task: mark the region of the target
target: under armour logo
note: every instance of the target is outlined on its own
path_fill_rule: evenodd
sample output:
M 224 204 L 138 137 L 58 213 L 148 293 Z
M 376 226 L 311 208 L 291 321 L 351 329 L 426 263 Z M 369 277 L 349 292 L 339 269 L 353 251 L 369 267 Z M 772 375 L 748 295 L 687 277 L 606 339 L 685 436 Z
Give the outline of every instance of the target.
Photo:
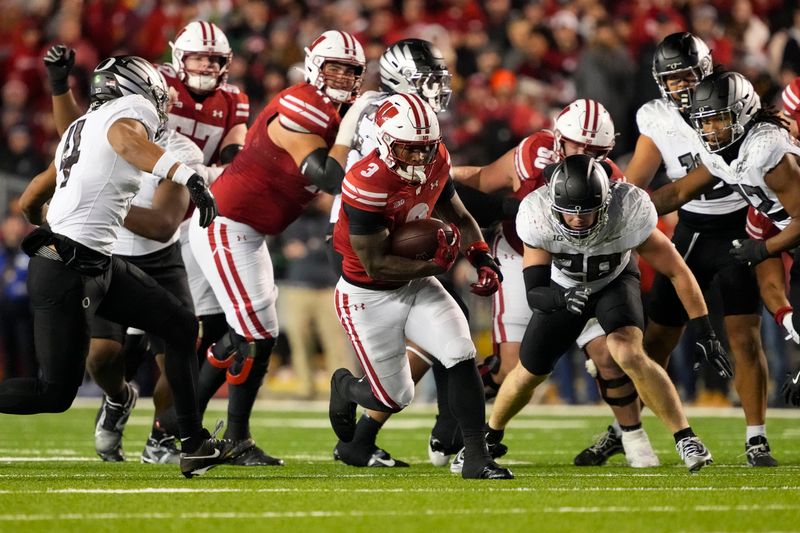
M 439 181 L 437 180 L 435 181 L 430 183 L 430 188 L 431 190 L 435 190 L 437 187 L 438 189 Z
M 246 241 L 246 236 L 238 235 L 237 236 L 237 242 Z
M 363 303 L 359 304 L 352 304 L 350 307 L 354 310 L 365 310 L 365 304 Z
M 222 118 L 223 116 L 223 111 L 219 110 L 213 110 L 212 113 L 212 117 L 217 118 Z

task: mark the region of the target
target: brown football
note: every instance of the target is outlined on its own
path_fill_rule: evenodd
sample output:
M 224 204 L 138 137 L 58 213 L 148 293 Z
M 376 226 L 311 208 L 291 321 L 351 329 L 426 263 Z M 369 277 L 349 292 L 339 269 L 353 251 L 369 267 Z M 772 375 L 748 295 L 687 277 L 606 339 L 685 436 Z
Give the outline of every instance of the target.
M 453 232 L 448 224 L 438 219 L 430 218 L 410 221 L 397 228 L 392 234 L 391 248 L 392 254 L 410 259 L 429 260 L 433 258 L 438 247 L 437 230 L 443 229 L 449 242 L 453 236 Z

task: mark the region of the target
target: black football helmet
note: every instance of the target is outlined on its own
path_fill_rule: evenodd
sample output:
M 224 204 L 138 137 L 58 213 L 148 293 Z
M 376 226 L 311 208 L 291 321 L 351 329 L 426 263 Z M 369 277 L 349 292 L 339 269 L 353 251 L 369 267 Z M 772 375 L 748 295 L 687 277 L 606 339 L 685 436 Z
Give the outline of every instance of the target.
M 745 134 L 745 128 L 761 108 L 760 98 L 747 78 L 737 72 L 718 72 L 706 78 L 695 87 L 690 110 L 690 122 L 705 144 L 709 152 L 718 152 L 738 141 Z M 721 118 L 727 125 L 721 129 L 705 132 L 702 124 L 714 118 Z M 718 135 L 725 131 L 730 131 L 730 138 L 721 140 Z
M 601 164 L 594 158 L 585 154 L 579 154 L 566 157 L 560 162 L 549 167 L 545 172 L 549 177 L 549 195 L 551 215 L 554 219 L 556 228 L 568 241 L 585 243 L 598 235 L 608 221 L 608 209 L 611 199 L 610 167 L 606 164 Z M 563 215 L 587 215 L 594 213 L 598 214 L 590 227 L 575 229 L 566 224 Z
M 670 91 L 666 81 L 669 76 L 690 72 L 695 76 L 698 82 L 713 72 L 713 63 L 710 50 L 705 42 L 687 31 L 669 35 L 663 39 L 656 49 L 653 60 L 652 73 L 662 95 L 667 101 L 683 110 L 687 110 L 691 99 L 691 93 L 694 87 L 690 87 L 674 91 Z
M 139 56 L 114 56 L 103 61 L 96 67 L 92 76 L 90 91 L 90 109 L 95 109 L 104 103 L 121 97 L 136 94 L 140 95 L 152 103 L 156 109 L 159 120 L 158 132 L 154 132 L 157 138 L 163 132 L 167 122 L 169 97 L 168 88 L 165 80 L 161 74 L 151 63 L 140 57 Z
M 379 62 L 380 69 L 381 89 L 385 91 L 395 93 L 416 94 L 427 101 L 437 114 L 448 106 L 451 94 L 451 77 L 442 54 L 438 48 L 428 41 L 419 39 L 403 39 L 389 46 L 382 55 Z

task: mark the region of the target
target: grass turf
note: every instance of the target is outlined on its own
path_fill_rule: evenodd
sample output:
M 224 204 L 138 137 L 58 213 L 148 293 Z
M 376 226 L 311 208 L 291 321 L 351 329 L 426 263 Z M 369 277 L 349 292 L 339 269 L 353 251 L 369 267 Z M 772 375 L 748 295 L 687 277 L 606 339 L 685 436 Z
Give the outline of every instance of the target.
M 528 408 L 511 423 L 505 440 L 511 451 L 500 461 L 511 468 L 518 478 L 512 481 L 467 481 L 428 464 L 426 442 L 434 418 L 431 409 L 415 408 L 390 420 L 379 437 L 379 445 L 413 465 L 407 469 L 356 469 L 331 460 L 334 439 L 323 404 L 259 404 L 253 416 L 253 435 L 268 453 L 284 458 L 288 466 L 257 468 L 218 467 L 204 476 L 186 481 L 175 466 L 142 465 L 137 461 L 150 425 L 149 400 L 143 399 L 129 422 L 124 441 L 128 462 L 114 464 L 102 463 L 93 453 L 92 433 L 96 401 L 81 401 L 64 415 L 0 416 L 0 531 L 115 531 L 268 531 L 382 532 L 484 531 L 785 531 L 798 530 L 800 514 L 800 411 L 774 411 L 768 423 L 770 443 L 781 467 L 770 469 L 747 468 L 743 454 L 744 428 L 740 410 L 690 411 L 691 424 L 714 454 L 715 464 L 692 476 L 680 463 L 671 436 L 653 416 L 645 416 L 645 426 L 662 463 L 660 468 L 637 470 L 626 467 L 622 456 L 616 456 L 604 467 L 580 468 L 571 466 L 573 457 L 610 421 L 604 409 Z M 224 404 L 213 404 L 205 422 L 224 417 Z

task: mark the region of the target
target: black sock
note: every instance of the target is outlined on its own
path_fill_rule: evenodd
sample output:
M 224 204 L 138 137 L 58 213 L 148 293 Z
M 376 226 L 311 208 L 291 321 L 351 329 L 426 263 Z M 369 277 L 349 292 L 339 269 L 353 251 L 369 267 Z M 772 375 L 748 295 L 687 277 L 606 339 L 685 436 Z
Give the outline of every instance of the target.
M 154 422 L 152 435 L 156 437 L 156 434 L 165 435 L 178 435 L 178 429 L 174 407 L 170 407 L 170 408 L 156 415 Z
M 376 441 L 377 435 L 383 424 L 369 417 L 367 413 L 363 413 L 357 423 L 354 436 L 352 443 L 356 443 L 373 447 L 376 446 Z
M 116 404 L 123 405 L 129 401 L 130 395 L 130 389 L 127 382 L 120 392 L 114 395 L 108 396 L 109 401 Z
M 504 429 L 499 430 L 491 428 L 488 423 L 484 427 L 485 436 L 487 443 L 492 444 L 496 444 L 501 442 L 504 437 Z
M 463 445 L 463 438 L 457 421 L 454 416 L 450 407 L 449 386 L 449 379 L 447 370 L 438 360 L 434 360 L 432 368 L 437 391 L 437 401 L 438 411 L 435 424 L 430 435 L 438 440 L 444 445 L 446 450 L 453 450 L 458 451 Z
M 228 326 L 223 312 L 219 314 L 198 316 L 198 320 L 200 324 L 200 340 L 197 351 L 198 361 L 202 364 L 205 360 L 208 347 L 219 340 L 224 335 L 228 332 Z
M 485 422 L 485 404 L 482 383 L 474 359 L 460 362 L 447 370 L 449 402 L 450 408 L 461 428 L 464 436 L 465 446 L 467 441 L 467 434 L 479 434 L 483 441 L 483 429 Z
M 250 437 L 249 422 L 253 406 L 264 377 L 267 373 L 268 357 L 256 357 L 245 382 L 239 385 L 229 385 L 228 414 L 228 425 L 225 432 L 225 437 L 234 440 L 243 440 Z
M 696 436 L 691 427 L 687 427 L 687 428 L 679 430 L 678 432 L 674 433 L 674 437 L 676 444 L 681 440 L 685 438 L 692 437 Z
M 623 432 L 629 432 L 638 430 L 642 428 L 642 424 L 641 422 L 633 425 L 624 425 L 620 424 L 620 427 Z

